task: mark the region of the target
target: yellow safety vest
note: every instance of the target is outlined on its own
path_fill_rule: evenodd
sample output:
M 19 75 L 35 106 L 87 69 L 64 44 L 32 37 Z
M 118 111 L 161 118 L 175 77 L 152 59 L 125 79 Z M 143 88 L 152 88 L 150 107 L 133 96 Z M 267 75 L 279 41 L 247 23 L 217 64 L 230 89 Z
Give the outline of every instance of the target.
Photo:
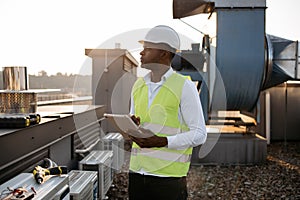
M 186 78 L 179 74 L 173 73 L 162 86 L 149 108 L 148 107 L 148 88 L 143 78 L 139 78 L 133 86 L 133 94 L 135 115 L 141 117 L 141 125 L 145 128 L 152 130 L 157 135 L 167 137 L 165 136 L 175 135 L 189 130 L 187 126 L 178 120 L 178 112 L 182 90 Z M 192 151 L 192 147 L 182 150 L 169 149 L 165 147 L 159 148 L 141 148 L 135 143 L 133 143 L 131 153 L 130 166 L 130 170 L 135 171 L 143 170 L 149 173 L 163 176 L 178 177 L 186 176 L 189 169 Z

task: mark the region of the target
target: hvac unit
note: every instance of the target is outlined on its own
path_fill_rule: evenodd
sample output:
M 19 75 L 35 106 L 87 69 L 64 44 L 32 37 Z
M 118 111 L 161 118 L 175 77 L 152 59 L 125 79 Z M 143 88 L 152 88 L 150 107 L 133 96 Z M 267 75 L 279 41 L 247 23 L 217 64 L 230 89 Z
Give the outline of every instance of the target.
M 31 173 L 22 173 L 6 182 L 0 186 L 1 198 L 6 199 L 7 195 L 12 193 L 8 190 L 8 188 L 15 189 L 22 187 L 24 187 L 22 188 L 28 192 L 23 193 L 24 197 L 25 198 L 14 198 L 17 199 L 30 199 L 33 195 L 33 199 L 44 200 L 65 200 L 69 199 L 69 193 L 68 176 L 66 175 L 58 176 L 54 176 L 50 178 L 42 184 L 38 184 L 34 178 L 33 174 Z M 14 199 L 13 197 L 11 198 L 7 198 L 10 199 Z
M 109 133 L 103 137 L 101 141 L 102 145 L 101 145 L 103 150 L 109 150 L 113 151 L 113 158 L 112 167 L 114 171 L 115 172 L 119 173 L 121 170 L 122 166 L 124 163 L 124 140 L 123 136 L 119 133 Z
M 80 170 L 89 171 L 94 171 L 98 172 L 98 198 L 100 199 L 104 199 L 106 198 L 106 194 L 112 183 L 113 178 L 111 177 L 113 176 L 112 169 L 112 164 L 113 152 L 111 151 L 98 151 L 94 150 L 96 151 L 91 151 L 85 158 L 80 161 L 79 166 Z
M 98 181 L 97 172 L 89 171 L 72 170 L 69 174 L 70 199 L 73 200 L 95 200 L 97 199 L 98 189 Z

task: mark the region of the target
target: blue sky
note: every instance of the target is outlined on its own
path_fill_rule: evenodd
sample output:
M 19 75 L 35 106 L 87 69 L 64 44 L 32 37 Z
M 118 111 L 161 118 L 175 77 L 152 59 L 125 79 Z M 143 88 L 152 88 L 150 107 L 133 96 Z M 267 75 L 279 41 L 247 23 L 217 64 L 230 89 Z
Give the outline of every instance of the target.
M 25 0 L 0 0 L 0 67 L 9 66 L 27 66 L 28 70 L 30 74 L 36 74 L 43 69 L 50 74 L 56 74 L 57 72 L 68 73 L 78 73 L 83 68 L 89 68 L 91 65 L 90 59 L 84 55 L 84 48 L 96 48 L 114 36 L 129 31 L 152 27 L 159 24 L 165 24 L 171 26 L 180 33 L 188 36 L 194 41 L 201 41 L 202 35 L 178 20 L 172 18 L 172 0 L 132 0 L 128 1 L 120 0 Z M 299 10 L 300 0 L 267 0 L 266 21 L 266 33 L 293 40 L 300 40 L 300 24 L 297 22 L 300 18 Z M 184 20 L 200 30 L 208 30 L 209 24 L 206 15 L 198 15 L 193 17 L 184 18 Z M 121 49 L 126 47 L 121 44 Z

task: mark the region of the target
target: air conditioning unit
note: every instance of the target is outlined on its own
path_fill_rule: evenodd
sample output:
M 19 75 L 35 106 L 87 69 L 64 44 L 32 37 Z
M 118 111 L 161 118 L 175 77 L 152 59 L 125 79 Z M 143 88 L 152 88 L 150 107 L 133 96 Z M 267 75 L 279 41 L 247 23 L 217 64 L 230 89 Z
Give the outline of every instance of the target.
M 72 200 L 96 200 L 98 195 L 98 179 L 97 172 L 89 171 L 72 170 L 68 175 L 69 175 L 70 198 Z
M 106 199 L 106 194 L 112 183 L 113 179 L 112 166 L 113 152 L 111 151 L 103 151 L 95 150 L 90 152 L 86 157 L 79 162 L 79 169 L 85 171 L 94 171 L 98 172 L 98 199 Z
M 123 136 L 119 133 L 109 133 L 103 137 L 101 141 L 101 146 L 102 150 L 109 150 L 113 151 L 113 158 L 112 167 L 114 171 L 114 172 L 118 173 L 121 172 L 122 167 L 124 163 L 124 154 L 125 156 L 124 149 L 124 140 Z
M 33 174 L 31 173 L 22 173 L 6 182 L 0 186 L 1 196 L 2 194 L 1 199 L 7 197 L 4 195 L 6 190 L 7 193 L 9 193 L 8 188 L 15 189 L 22 187 L 27 191 L 29 192 L 24 195 L 29 199 L 30 194 L 34 195 L 33 199 L 44 200 L 61 200 L 59 199 L 65 200 L 69 199 L 69 193 L 68 176 L 66 175 L 58 176 L 54 176 L 50 178 L 42 184 L 38 184 L 34 178 Z M 32 189 L 33 187 L 34 191 Z M 33 192 L 35 191 L 36 193 Z

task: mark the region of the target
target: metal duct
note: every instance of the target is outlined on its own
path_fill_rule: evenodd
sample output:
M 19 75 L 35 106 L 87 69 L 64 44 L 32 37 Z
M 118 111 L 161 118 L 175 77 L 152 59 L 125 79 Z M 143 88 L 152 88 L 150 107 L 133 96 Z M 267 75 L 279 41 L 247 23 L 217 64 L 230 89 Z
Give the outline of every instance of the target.
M 210 2 L 203 0 L 184 0 L 186 1 L 178 0 L 174 0 L 173 3 L 173 18 L 180 18 L 194 15 L 202 13 L 208 13 L 212 12 L 214 5 L 212 2 Z
M 261 8 L 265 8 L 266 6 L 266 0 L 173 0 L 173 18 L 181 18 L 198 14 L 203 13 L 210 13 L 214 11 L 215 9 L 220 8 L 256 8 L 260 7 Z
M 266 35 L 267 47 L 267 54 L 266 75 L 265 82 L 262 89 L 264 90 L 272 87 L 282 83 L 288 80 L 300 79 L 299 64 L 299 46 L 298 41 L 293 41 L 271 35 Z
M 227 110 L 234 110 L 251 111 L 256 104 L 262 85 L 265 66 L 265 8 L 237 9 L 217 9 L 217 33 L 216 56 L 216 64 L 221 76 L 222 80 L 216 79 L 215 82 L 223 81 L 225 87 L 227 103 Z M 218 101 L 220 99 L 220 92 L 215 88 L 213 94 L 212 101 Z M 220 104 L 221 102 L 215 104 Z

